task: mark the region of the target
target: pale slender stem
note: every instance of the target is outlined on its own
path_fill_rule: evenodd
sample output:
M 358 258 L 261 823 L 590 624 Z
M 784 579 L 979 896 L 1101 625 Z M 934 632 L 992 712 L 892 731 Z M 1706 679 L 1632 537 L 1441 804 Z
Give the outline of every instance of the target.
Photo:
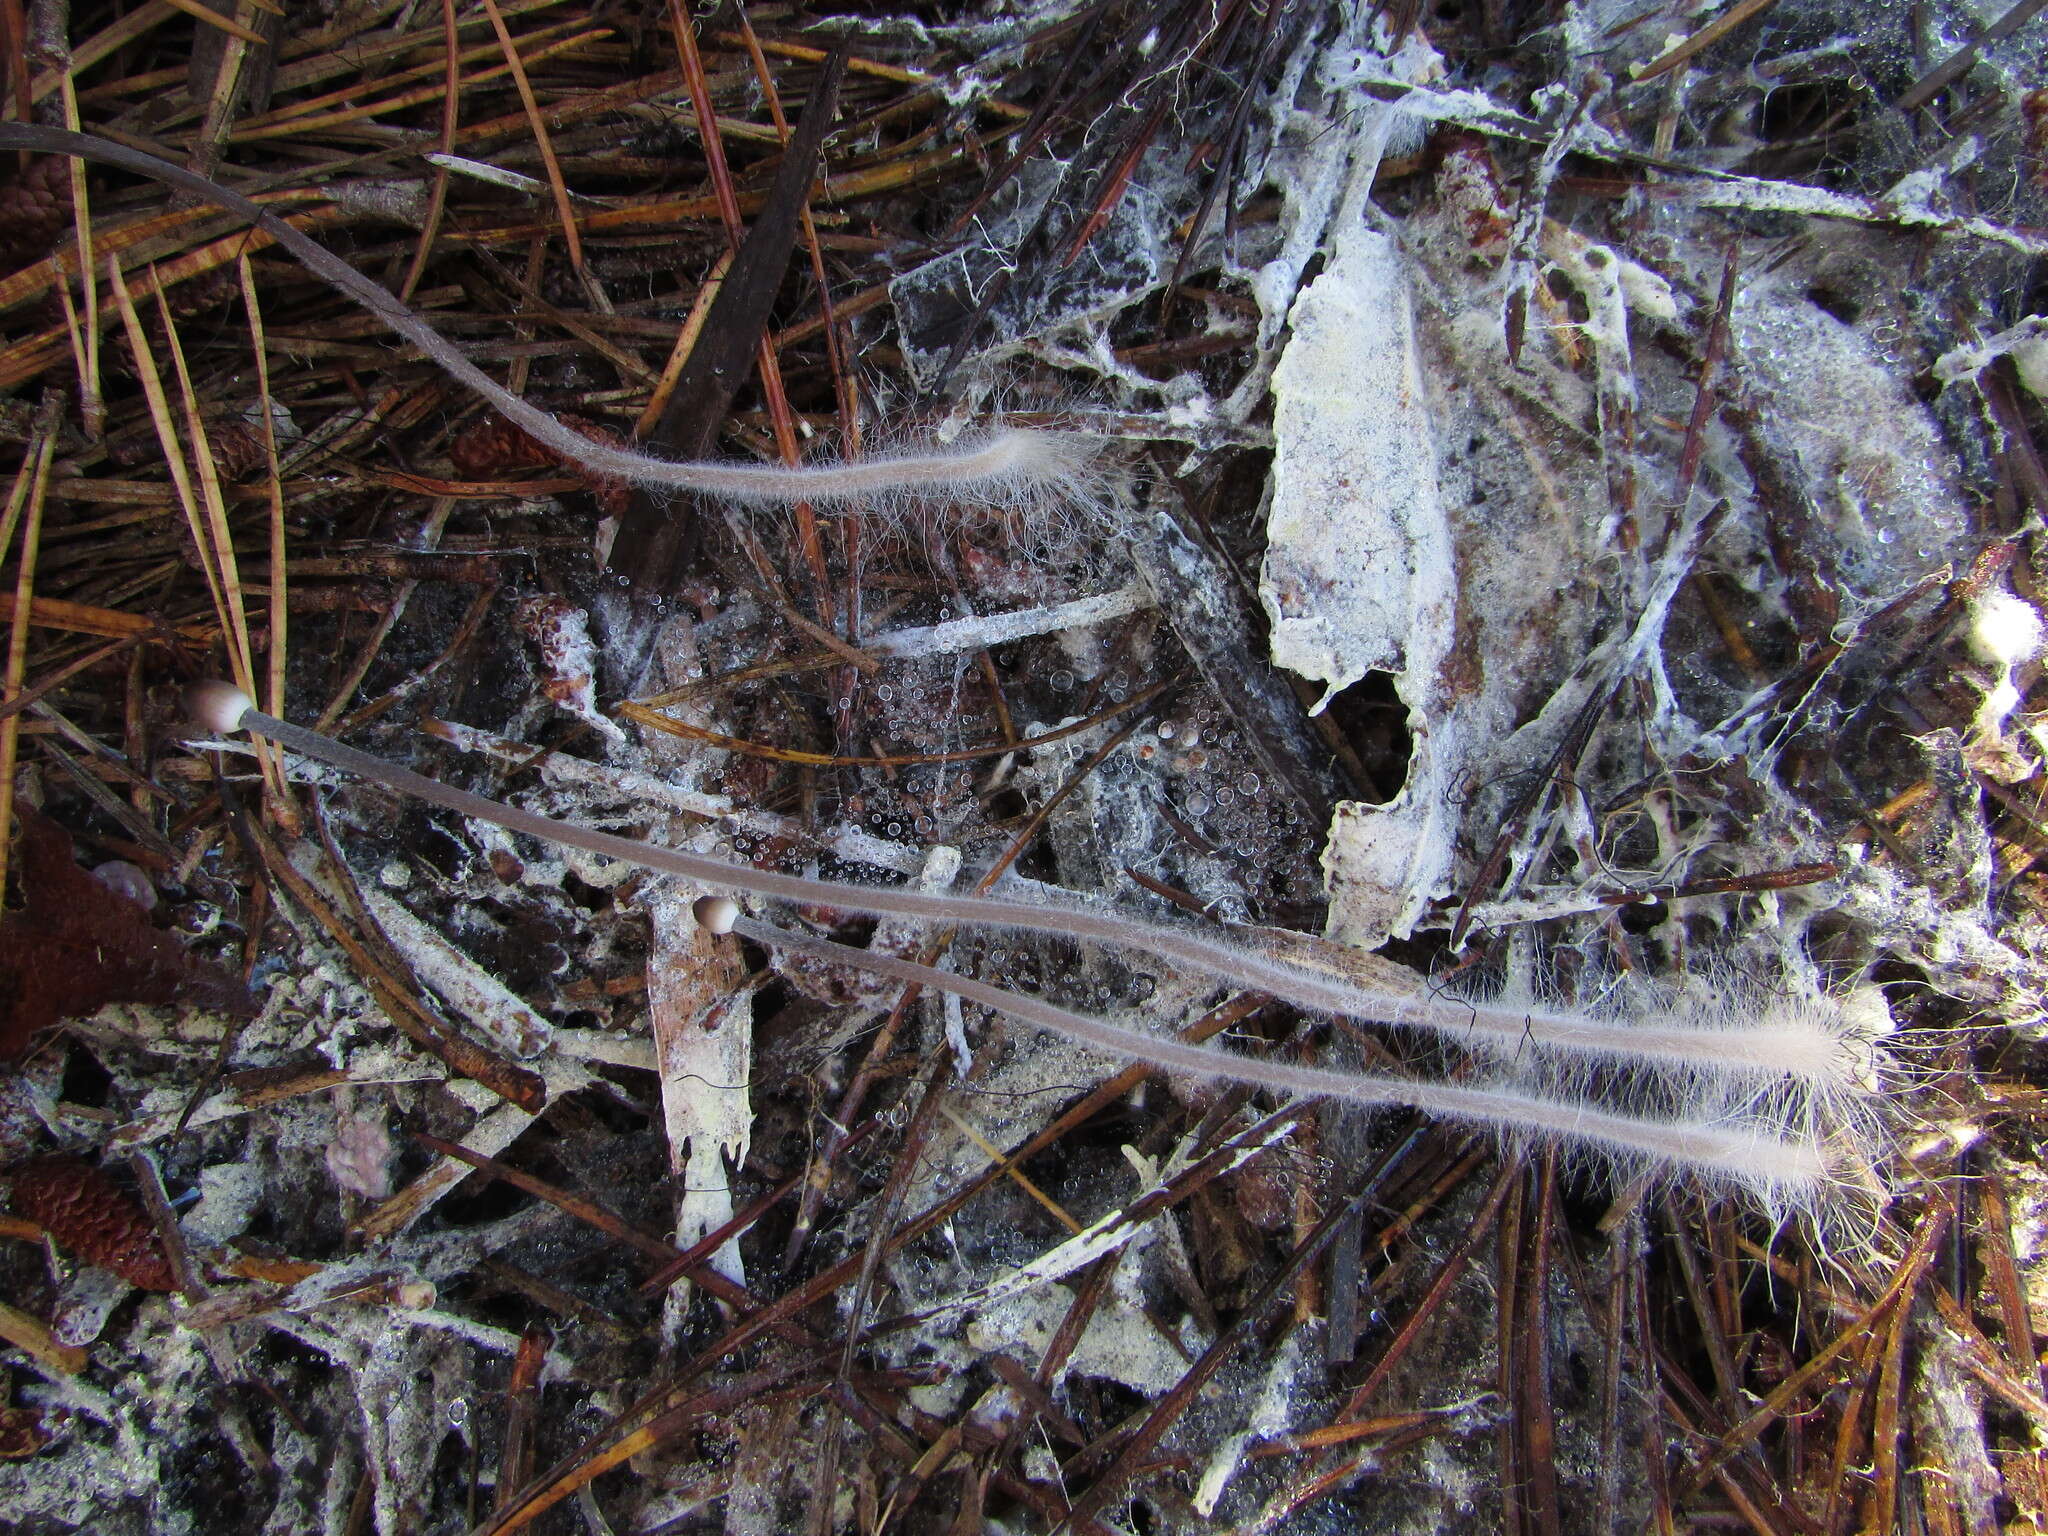
M 1713 1076 L 1788 1076 L 1836 1085 L 1845 1078 L 1846 1052 L 1825 1030 L 1811 1024 L 1769 1028 L 1698 1028 L 1655 1018 L 1611 1021 L 1559 1009 L 1438 999 L 1373 989 L 1191 931 L 1088 909 L 1038 905 L 999 898 L 954 896 L 793 876 L 642 842 L 556 820 L 449 786 L 251 708 L 235 717 L 237 727 L 270 738 L 295 751 L 485 822 L 683 878 L 705 886 L 873 915 L 1046 933 L 1145 953 L 1306 1009 L 1431 1030 L 1458 1040 L 1509 1049 L 1531 1046 L 1615 1060 L 1676 1065 Z
M 731 930 L 759 943 L 834 960 L 899 981 L 948 992 L 1100 1050 L 1168 1070 L 1231 1080 L 1285 1093 L 1332 1098 L 1368 1105 L 1401 1105 L 1500 1131 L 1558 1135 L 1626 1156 L 1643 1156 L 1701 1173 L 1729 1178 L 1755 1189 L 1789 1195 L 1811 1190 L 1828 1176 L 1820 1147 L 1736 1126 L 1634 1117 L 1513 1089 L 1407 1080 L 1255 1059 L 1133 1029 L 981 982 L 872 950 L 860 949 L 739 917 Z
M 491 402 L 501 414 L 566 460 L 633 482 L 749 501 L 860 502 L 897 492 L 921 491 L 1002 498 L 1033 486 L 1056 485 L 1080 478 L 1093 451 L 1087 439 L 1066 433 L 1008 430 L 957 450 L 796 467 L 661 460 L 587 438 L 505 389 L 402 301 L 309 237 L 244 196 L 177 165 L 103 138 L 27 124 L 0 123 L 0 150 L 14 148 L 61 154 L 117 167 L 186 191 L 252 222 L 318 276 L 388 324 L 452 377 Z

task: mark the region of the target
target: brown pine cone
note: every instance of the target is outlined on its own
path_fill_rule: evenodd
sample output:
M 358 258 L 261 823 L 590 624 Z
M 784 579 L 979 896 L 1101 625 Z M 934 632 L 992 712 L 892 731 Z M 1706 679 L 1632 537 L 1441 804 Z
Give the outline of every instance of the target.
M 458 435 L 449 446 L 449 459 L 458 474 L 469 480 L 492 480 L 517 470 L 551 467 L 559 462 L 558 456 L 537 442 L 522 429 L 492 413 L 481 418 Z
M 141 1289 L 166 1292 L 177 1289 L 177 1283 L 152 1221 L 137 1201 L 123 1191 L 98 1167 L 74 1156 L 54 1155 L 33 1160 L 15 1171 L 11 1205 L 15 1213 L 41 1226 L 61 1249 L 86 1262 L 111 1271 Z
M 174 317 L 181 321 L 192 318 L 238 297 L 241 291 L 239 268 L 232 264 L 225 264 L 209 271 L 169 286 L 164 292 L 165 301 Z
M 223 480 L 237 481 L 267 465 L 267 451 L 260 432 L 245 420 L 231 418 L 208 423 L 207 428 L 208 442 L 218 473 Z
M 630 493 L 629 483 L 616 477 L 595 473 L 572 463 L 513 424 L 492 413 L 463 431 L 450 445 L 449 457 L 457 473 L 470 480 L 492 480 L 517 470 L 559 466 L 582 481 L 608 516 L 622 513 Z M 625 439 L 609 427 L 565 413 L 557 418 L 563 425 L 592 441 L 615 447 L 625 447 Z
M 46 156 L 33 160 L 25 172 L 18 173 L 0 188 L 0 270 L 10 271 L 46 257 L 71 218 L 71 193 L 68 157 Z

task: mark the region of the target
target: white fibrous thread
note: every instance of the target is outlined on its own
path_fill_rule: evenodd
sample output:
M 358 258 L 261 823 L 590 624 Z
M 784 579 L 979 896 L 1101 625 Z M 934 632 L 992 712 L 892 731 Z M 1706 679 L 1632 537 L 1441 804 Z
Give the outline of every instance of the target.
M 1007 428 L 948 449 L 792 467 L 736 462 L 675 462 L 588 438 L 500 385 L 407 305 L 309 237 L 240 194 L 164 160 L 96 136 L 13 123 L 0 125 L 0 147 L 37 150 L 113 165 L 193 194 L 254 223 L 320 278 L 387 323 L 445 372 L 487 400 L 508 420 L 565 459 L 598 473 L 638 483 L 749 503 L 861 505 L 926 494 L 1000 506 L 1027 504 L 1043 499 L 1091 501 L 1099 443 L 1084 433 Z
M 2022 693 L 2014 679 L 2015 671 L 2039 657 L 2045 643 L 2043 618 L 2031 603 L 2001 588 L 1991 586 L 1972 601 L 1967 639 L 1973 654 L 1996 669 L 1996 676 L 1979 709 L 1975 724 L 1979 736 L 1996 737 L 2008 718 L 2022 701 Z
M 1829 1189 L 1869 1181 L 1874 1163 L 1875 1040 L 1829 997 L 1763 997 L 1728 988 L 1707 1001 L 1642 986 L 1622 990 L 1601 1010 L 1575 1009 L 1531 1000 L 1428 995 L 1375 986 L 1201 932 L 1100 910 L 829 881 L 784 874 L 636 841 L 557 820 L 445 785 L 263 713 L 224 684 L 193 690 L 193 717 L 215 731 L 248 730 L 302 754 L 478 820 L 692 881 L 712 893 L 701 906 L 710 927 L 778 947 L 809 951 L 895 979 L 963 997 L 1090 1046 L 1171 1071 L 1368 1104 L 1405 1105 L 1503 1133 L 1554 1136 L 1628 1167 L 1687 1173 L 1750 1190 L 1775 1208 L 1821 1205 Z M 1451 1084 L 1335 1071 L 1237 1055 L 1075 1012 L 982 981 L 749 920 L 726 892 L 949 925 L 1040 932 L 1141 953 L 1310 1010 L 1427 1031 L 1474 1049 L 1497 1069 L 1492 1077 Z M 1588 1084 L 1614 1085 L 1638 1107 L 1617 1109 L 1587 1091 Z

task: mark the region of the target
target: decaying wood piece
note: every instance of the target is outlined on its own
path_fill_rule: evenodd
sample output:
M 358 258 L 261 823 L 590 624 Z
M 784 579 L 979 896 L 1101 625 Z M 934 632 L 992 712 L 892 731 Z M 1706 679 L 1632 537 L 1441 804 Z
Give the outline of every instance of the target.
M 671 1177 L 675 1182 L 675 1238 L 685 1248 L 732 1217 L 734 1207 L 727 1169 L 745 1164 L 753 1120 L 749 1099 L 752 1084 L 754 987 L 748 984 L 737 941 L 700 927 L 690 911 L 697 893 L 672 886 L 650 902 L 651 946 L 648 963 L 649 1026 L 653 1035 Z M 728 1243 L 711 1263 L 734 1282 L 746 1279 L 736 1243 Z
M 1331 936 L 1367 949 L 1408 931 L 1447 887 L 1453 848 L 1449 793 L 1459 750 L 1449 710 L 1456 680 L 1446 674 L 1456 628 L 1456 572 L 1438 481 L 1433 415 L 1421 375 L 1405 261 L 1393 236 L 1367 226 L 1364 193 L 1376 169 L 1376 156 L 1365 156 L 1353 171 L 1360 179 L 1338 214 L 1325 270 L 1298 296 L 1291 314 L 1292 336 L 1274 372 L 1276 460 L 1261 591 L 1271 616 L 1274 662 L 1325 687 L 1322 704 L 1372 671 L 1388 672 L 1409 711 L 1411 759 L 1407 783 L 1387 807 L 1341 806 L 1324 861 L 1333 899 Z

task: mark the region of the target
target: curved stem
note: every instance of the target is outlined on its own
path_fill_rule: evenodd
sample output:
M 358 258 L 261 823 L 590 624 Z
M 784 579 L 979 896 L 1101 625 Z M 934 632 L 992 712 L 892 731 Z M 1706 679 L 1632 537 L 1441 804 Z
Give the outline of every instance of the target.
M 595 471 L 641 483 L 748 501 L 865 501 L 895 492 L 924 490 L 1007 498 L 1021 490 L 1083 479 L 1093 447 L 1086 438 L 1067 433 L 1009 430 L 957 451 L 872 458 L 849 463 L 790 467 L 737 463 L 665 461 L 588 439 L 502 387 L 410 307 L 308 236 L 239 193 L 167 161 L 96 136 L 26 124 L 0 123 L 0 147 L 59 154 L 109 165 L 173 186 L 248 220 L 282 246 L 309 270 L 391 326 L 451 376 L 491 402 L 501 414 L 563 458 Z
M 1438 999 L 1375 989 L 1185 929 L 1087 909 L 1037 905 L 999 898 L 955 896 L 789 875 L 629 839 L 563 822 L 440 783 L 311 731 L 249 709 L 238 725 L 295 751 L 483 821 L 690 880 L 702 886 L 875 915 L 1054 934 L 1145 953 L 1306 1009 L 1429 1030 L 1470 1044 L 1476 1039 L 1502 1050 L 1534 1046 L 1606 1059 L 1682 1066 L 1713 1075 L 1787 1076 L 1835 1087 L 1848 1077 L 1848 1057 L 1837 1034 L 1812 1017 L 1768 1028 L 1700 1028 L 1659 1016 L 1613 1021 L 1560 1009 Z
M 1287 1093 L 1334 1098 L 1367 1105 L 1401 1105 L 1501 1131 L 1527 1131 L 1560 1136 L 1626 1156 L 1640 1156 L 1787 1196 L 1809 1191 L 1828 1176 L 1820 1147 L 1735 1126 L 1628 1116 L 1513 1089 L 1407 1080 L 1248 1058 L 1180 1040 L 1148 1034 L 976 980 L 887 955 L 739 918 L 732 931 L 757 942 L 834 960 L 894 979 L 952 993 L 1097 1049 L 1169 1070 L 1226 1079 Z

